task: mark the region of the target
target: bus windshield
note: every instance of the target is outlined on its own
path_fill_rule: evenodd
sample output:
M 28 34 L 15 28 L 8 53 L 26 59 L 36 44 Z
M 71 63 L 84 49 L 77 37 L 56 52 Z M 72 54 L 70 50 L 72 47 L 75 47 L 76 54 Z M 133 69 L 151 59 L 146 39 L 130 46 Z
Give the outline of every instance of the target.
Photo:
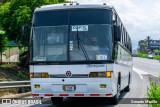
M 70 40 L 69 44 L 70 48 L 70 57 L 71 61 L 82 60 L 86 60 L 84 51 L 85 51 L 89 60 L 111 60 L 112 50 L 112 34 L 111 25 L 103 24 L 105 25 L 97 24 L 95 25 L 71 25 Z M 79 38 L 79 42 L 78 40 Z
M 33 17 L 33 23 L 31 39 L 32 48 L 31 51 L 31 61 L 51 61 L 55 62 L 66 61 L 87 61 L 112 60 L 112 29 L 111 12 L 108 10 L 104 10 L 98 9 L 100 10 L 73 10 L 59 11 L 55 11 L 45 12 L 35 13 Z M 88 58 L 85 57 L 87 56 Z

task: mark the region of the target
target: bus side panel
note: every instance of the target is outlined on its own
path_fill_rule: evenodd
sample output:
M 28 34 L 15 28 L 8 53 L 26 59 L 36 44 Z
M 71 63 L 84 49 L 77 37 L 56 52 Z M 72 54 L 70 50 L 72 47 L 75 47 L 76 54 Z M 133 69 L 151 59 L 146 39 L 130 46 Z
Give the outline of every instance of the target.
M 122 46 L 118 45 L 118 50 L 117 59 L 114 65 L 114 71 L 117 79 L 118 81 L 118 76 L 120 72 L 120 79 L 121 77 L 120 81 L 121 79 L 120 83 L 121 89 L 122 90 L 127 86 L 128 86 L 129 77 L 129 73 L 131 73 L 132 69 L 132 60 L 131 56 Z

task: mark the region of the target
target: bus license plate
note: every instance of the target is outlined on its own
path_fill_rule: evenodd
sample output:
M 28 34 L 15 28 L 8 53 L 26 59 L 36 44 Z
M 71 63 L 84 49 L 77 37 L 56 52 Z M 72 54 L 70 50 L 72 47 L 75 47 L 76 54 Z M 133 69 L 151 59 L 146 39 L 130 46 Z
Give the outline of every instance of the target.
M 74 91 L 75 89 L 75 85 L 66 85 L 63 87 L 64 91 Z

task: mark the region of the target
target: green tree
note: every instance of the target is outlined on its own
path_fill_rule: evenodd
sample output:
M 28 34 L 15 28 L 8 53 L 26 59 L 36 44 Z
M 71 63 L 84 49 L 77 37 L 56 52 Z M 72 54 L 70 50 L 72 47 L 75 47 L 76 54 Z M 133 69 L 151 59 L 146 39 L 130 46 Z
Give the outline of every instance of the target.
M 144 53 L 145 53 L 145 51 L 147 48 L 147 44 L 146 40 L 140 40 L 138 43 L 139 48 L 139 52 Z
M 0 31 L 0 41 L 1 39 L 0 46 L 0 53 L 4 51 L 3 50 L 6 48 L 3 46 L 7 46 L 8 44 L 8 39 L 6 35 L 5 37 L 5 32 L 4 31 Z
M 151 36 L 147 36 L 146 39 L 147 43 L 147 47 L 149 50 L 149 41 L 151 40 Z
M 156 49 L 157 50 L 153 50 L 153 51 L 155 54 L 156 55 L 160 55 L 160 50 Z
M 138 48 L 139 52 L 144 53 L 148 53 L 150 51 L 149 46 L 149 41 L 151 40 L 151 36 L 147 36 L 146 39 L 142 40 L 141 39 L 138 43 Z
M 22 1 L 16 0 L 11 0 L 11 1 L 6 3 L 1 6 L 0 7 L 0 25 L 4 31 L 5 31 L 7 36 L 8 36 L 9 40 L 13 40 L 20 44 L 27 46 L 28 46 L 29 38 L 31 23 L 32 15 L 35 8 L 44 5 L 51 4 L 55 4 L 61 2 L 65 2 L 65 0 L 20 0 Z M 27 37 L 25 41 L 26 42 L 22 42 L 21 37 L 22 31 L 22 27 L 25 23 L 28 27 L 28 30 Z
M 1 30 L 5 31 L 8 38 L 10 40 L 16 41 L 19 45 L 25 46 L 29 46 L 29 38 L 31 26 L 31 21 L 34 10 L 37 7 L 50 4 L 53 4 L 65 2 L 65 0 L 19 0 L 11 0 L 10 2 L 6 2 L 6 3 L 0 5 L 0 30 Z M 20 59 L 21 63 L 19 64 L 26 67 L 28 67 L 29 55 L 29 51 L 27 51 L 23 53 Z M 28 29 L 25 41 L 24 42 L 21 38 L 22 32 L 22 27 L 23 25 L 27 25 Z

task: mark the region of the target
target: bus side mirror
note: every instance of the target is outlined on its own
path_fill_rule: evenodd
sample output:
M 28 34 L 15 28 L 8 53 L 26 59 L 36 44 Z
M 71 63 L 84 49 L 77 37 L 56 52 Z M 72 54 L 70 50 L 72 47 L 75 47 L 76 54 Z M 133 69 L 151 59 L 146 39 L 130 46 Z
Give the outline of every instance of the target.
M 120 26 L 114 25 L 114 38 L 116 42 L 120 41 L 121 39 L 121 30 Z
M 27 25 L 23 25 L 22 28 L 22 39 L 25 39 L 27 34 L 28 28 L 27 30 Z

